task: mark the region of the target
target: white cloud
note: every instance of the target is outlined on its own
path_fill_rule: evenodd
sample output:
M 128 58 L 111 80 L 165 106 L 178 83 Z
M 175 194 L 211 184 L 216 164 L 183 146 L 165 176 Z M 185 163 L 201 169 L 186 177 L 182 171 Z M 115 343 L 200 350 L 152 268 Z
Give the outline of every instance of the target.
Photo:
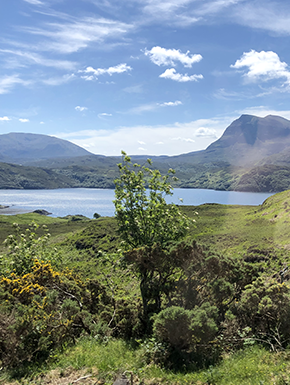
M 9 63 L 9 68 L 13 67 L 23 67 L 25 62 L 31 64 L 35 64 L 44 66 L 49 67 L 54 67 L 60 69 L 71 70 L 76 67 L 76 63 L 65 60 L 55 60 L 46 58 L 36 53 L 29 52 L 25 52 L 17 50 L 0 49 L 0 52 L 12 55 L 20 58 L 20 61 L 11 61 L 8 57 L 7 59 L 8 65 Z
M 241 2 L 238 6 L 233 8 L 230 16 L 236 23 L 247 26 L 252 28 L 266 30 L 281 35 L 290 35 L 290 25 L 289 21 L 290 17 L 290 11 L 289 2 L 281 1 L 270 1 L 264 0 L 262 1 L 251 1 Z
M 42 120 L 40 123 L 41 124 L 45 124 Z
M 153 111 L 157 109 L 159 107 L 158 103 L 150 103 L 146 104 L 143 104 L 136 107 L 131 108 L 128 112 L 134 114 L 139 114 L 145 112 Z
M 21 118 L 19 118 L 19 120 L 21 123 L 25 123 L 29 122 L 29 119 Z
M 243 75 L 247 80 L 251 82 L 262 81 L 266 81 L 274 79 L 284 78 L 289 85 L 290 83 L 290 72 L 287 63 L 281 62 L 279 56 L 275 52 L 271 51 L 264 51 L 258 52 L 253 50 L 243 53 L 242 57 L 233 65 L 230 67 L 238 70 L 247 67 L 247 71 Z
M 76 106 L 75 109 L 77 111 L 83 112 L 84 111 L 88 109 L 87 107 Z
M 35 5 L 43 5 L 44 3 L 42 1 L 38 0 L 24 0 L 25 2 Z
M 61 85 L 70 81 L 74 79 L 75 77 L 75 75 L 73 74 L 69 74 L 59 77 L 50 78 L 43 80 L 42 79 L 42 83 L 47 84 L 45 85 L 56 86 Z
M 81 76 L 81 78 L 87 81 L 92 81 L 97 79 L 92 75 L 89 76 L 85 75 L 86 76 Z
M 60 133 L 55 136 L 69 140 L 76 144 L 81 146 L 96 154 L 109 155 L 119 155 L 122 149 L 131 154 L 144 154 L 144 151 L 137 148 L 141 146 L 143 149 L 146 142 L 146 153 L 149 155 L 176 155 L 204 149 L 216 138 L 208 136 L 196 136 L 196 131 L 201 128 L 215 130 L 217 137 L 221 136 L 225 128 L 239 116 L 235 115 L 220 118 L 206 119 L 199 120 L 186 123 L 176 123 L 168 125 L 120 127 L 110 130 L 91 130 L 68 133 Z
M 152 111 L 156 110 L 161 107 L 171 107 L 180 105 L 183 103 L 180 101 L 174 101 L 176 102 L 171 102 L 155 103 L 151 103 L 140 105 L 129 110 L 129 113 L 137 114 L 145 112 Z
M 195 136 L 198 137 L 206 137 L 217 138 L 217 133 L 215 129 L 208 128 L 204 127 L 199 127 L 195 132 Z
M 98 115 L 99 118 L 104 117 L 109 117 L 113 115 L 109 113 L 101 113 L 99 114 Z
M 159 104 L 159 106 L 164 107 L 171 106 L 175 106 L 182 105 L 182 102 L 178 100 L 174 102 L 166 102 Z
M 203 75 L 195 75 L 197 74 L 191 75 L 185 74 L 185 75 L 175 72 L 177 71 L 173 68 L 169 69 L 167 69 L 164 73 L 159 76 L 161 78 L 170 79 L 176 81 L 181 82 L 198 81 L 199 79 L 203 79 Z
M 10 121 L 11 119 L 6 116 L 2 117 L 0 117 L 0 121 Z
M 26 81 L 20 78 L 18 74 L 15 75 L 5 76 L 2 78 L 0 78 L 0 94 L 3 94 L 8 93 L 18 84 L 25 86 L 27 86 L 31 84 L 31 81 Z
M 280 34 L 290 34 L 290 25 L 289 21 L 290 15 L 289 2 L 282 0 L 256 0 L 254 1 L 248 0 L 152 0 L 132 0 L 128 2 L 131 7 L 134 2 L 141 10 L 141 20 L 136 18 L 139 23 L 144 25 L 154 23 L 165 24 L 185 28 L 193 24 L 203 24 L 208 25 L 214 23 L 220 23 L 226 21 L 230 23 L 235 23 L 257 29 L 261 29 Z M 111 10 L 114 8 L 121 10 L 118 2 L 113 0 L 107 1 L 90 0 L 100 6 L 106 7 Z
M 90 66 L 88 67 L 84 70 L 79 72 L 87 74 L 91 74 L 82 76 L 85 80 L 91 80 L 98 79 L 98 76 L 108 74 L 110 77 L 114 74 L 118 74 L 130 71 L 133 69 L 131 67 L 124 63 L 119 64 L 113 67 L 110 67 L 106 69 L 104 68 L 100 68 L 94 69 L 94 68 Z
M 181 137 L 178 137 L 170 139 L 174 141 L 178 141 L 189 142 L 194 143 L 195 141 L 194 139 Z
M 220 89 L 214 92 L 214 97 L 218 99 L 229 100 L 241 100 L 245 98 L 250 99 L 248 98 L 256 97 L 256 95 L 248 95 L 239 91 L 228 91 L 223 88 Z
M 131 86 L 125 88 L 122 90 L 128 93 L 142 93 L 143 91 L 143 87 L 140 83 L 139 85 Z
M 280 34 L 290 35 L 290 25 L 289 21 L 290 15 L 290 8 L 289 3 L 285 0 L 257 0 L 253 1 L 249 0 L 153 0 L 131 0 L 127 2 L 130 6 L 135 3 L 141 10 L 141 15 L 142 19 L 137 19 L 140 24 L 146 24 L 157 23 L 184 28 L 194 24 L 205 24 L 220 23 L 226 21 L 230 23 L 235 23 L 257 29 L 260 29 Z M 108 1 L 88 0 L 93 2 L 99 7 L 103 7 L 110 11 L 113 9 L 121 11 L 120 1 L 112 0 Z
M 193 64 L 198 62 L 202 60 L 202 55 L 198 54 L 189 55 L 190 51 L 183 53 L 176 49 L 166 49 L 158 46 L 154 46 L 150 51 L 146 49 L 145 51 L 145 55 L 148 56 L 153 63 L 159 66 L 163 65 L 166 66 L 176 66 L 177 62 L 179 62 L 185 66 L 183 67 L 187 67 L 191 68 Z
M 253 28 L 260 29 L 281 34 L 290 35 L 290 25 L 289 21 L 290 15 L 290 11 L 289 2 L 282 0 L 257 0 L 253 1 L 249 0 L 204 0 L 200 1 L 192 0 L 140 0 L 139 3 L 143 5 L 143 11 L 147 17 L 148 23 L 153 22 L 165 23 L 174 26 L 187 27 L 193 24 L 199 23 L 200 24 L 219 23 L 227 20 L 232 24 L 233 22 Z
M 225 12 L 225 9 L 230 7 L 244 0 L 161 0 L 131 0 L 127 3 L 131 9 L 133 3 L 135 3 L 142 10 L 140 23 L 144 24 L 148 24 L 153 22 L 164 23 L 175 26 L 186 27 L 194 23 L 201 22 L 207 22 L 207 18 L 210 16 L 214 16 L 219 12 Z M 88 0 L 94 3 L 99 7 L 102 7 L 111 12 L 113 8 L 116 13 L 116 8 L 120 13 L 124 8 L 122 1 L 120 7 L 120 1 L 112 0 L 109 1 L 105 0 L 102 1 L 98 0 Z
M 248 1 L 242 0 L 199 0 L 201 1 L 193 0 L 137 0 L 138 3 L 142 4 L 147 23 L 156 22 L 184 28 L 194 24 L 206 24 L 216 22 L 220 22 L 221 19 L 228 17 L 231 23 L 234 16 L 233 14 L 239 3 L 248 3 Z
M 202 16 L 209 15 L 214 15 L 220 12 L 226 10 L 224 9 L 240 3 L 240 2 L 244 0 L 215 0 L 213 1 L 206 1 L 202 3 L 201 7 L 197 10 L 197 14 Z
M 158 16 L 160 16 L 160 12 L 164 14 L 175 12 L 178 8 L 182 7 L 183 8 L 191 2 L 193 0 L 166 0 L 168 1 L 160 0 L 146 0 L 142 3 L 145 5 L 145 10 L 150 13 L 156 14 L 157 11 L 159 14 Z
M 290 120 L 290 110 L 275 110 L 270 108 L 266 106 L 256 106 L 252 107 L 237 111 L 236 112 L 237 115 L 245 114 L 256 115 L 254 116 L 264 117 L 268 115 L 274 115 L 283 117 L 286 119 Z
M 150 22 L 152 20 L 164 22 L 169 22 L 173 25 L 179 25 L 183 27 L 197 22 L 200 19 L 196 15 L 189 12 L 190 8 L 190 4 L 196 2 L 193 0 L 146 0 L 142 1 L 142 5 L 144 4 L 143 11 L 149 19 Z
M 43 28 L 33 27 L 23 27 L 22 30 L 27 33 L 45 38 L 45 40 L 41 41 L 37 46 L 38 50 L 49 51 L 54 51 L 63 54 L 72 53 L 88 47 L 94 43 L 101 43 L 112 38 L 119 39 L 130 30 L 134 27 L 133 26 L 117 21 L 102 18 L 86 17 L 82 18 L 72 17 L 61 13 L 62 22 L 46 23 Z M 51 14 L 51 16 L 60 16 L 57 14 Z

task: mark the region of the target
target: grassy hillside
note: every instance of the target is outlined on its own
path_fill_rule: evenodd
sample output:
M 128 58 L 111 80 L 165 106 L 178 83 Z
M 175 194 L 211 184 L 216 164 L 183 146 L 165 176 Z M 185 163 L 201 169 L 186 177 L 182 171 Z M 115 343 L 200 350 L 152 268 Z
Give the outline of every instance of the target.
M 60 176 L 52 170 L 48 169 L 44 169 L 36 167 L 23 166 L 5 163 L 0 163 L 0 189 L 50 189 L 61 188 L 74 187 L 73 183 L 70 179 L 65 176 Z
M 70 235 L 88 226 L 88 223 L 94 223 L 94 221 L 86 219 L 82 220 L 72 221 L 73 217 L 67 218 L 54 218 L 35 213 L 25 213 L 27 214 L 9 215 L 0 215 L 0 249 L 2 252 L 4 247 L 3 243 L 6 238 L 11 234 L 15 233 L 13 223 L 18 223 L 21 229 L 24 233 L 28 225 L 33 222 L 37 223 L 40 227 L 36 231 L 37 235 L 42 235 L 43 233 L 42 225 L 46 225 L 51 235 L 51 242 L 54 243 L 60 242 L 67 238 Z
M 189 216 L 194 217 L 196 210 L 198 213 L 196 227 L 190 230 L 190 234 L 196 239 L 224 253 L 235 256 L 244 256 L 254 250 L 263 254 L 264 250 L 287 253 L 290 248 L 289 242 L 290 204 L 290 194 L 288 190 L 274 195 L 270 197 L 260 206 L 246 206 L 211 204 L 206 204 L 199 206 L 187 206 L 182 208 Z
M 270 352 L 270 345 L 264 341 L 259 345 L 247 327 L 240 328 L 237 334 L 232 334 L 238 318 L 242 320 L 247 311 L 251 311 L 252 291 L 257 277 L 261 280 L 260 287 L 268 290 L 267 296 L 262 298 L 259 311 L 263 311 L 267 297 L 267 311 L 272 315 L 285 305 L 289 300 L 289 277 L 285 275 L 285 282 L 279 283 L 275 277 L 281 268 L 290 265 L 289 223 L 290 219 L 290 190 L 269 197 L 261 206 L 245 206 L 210 204 L 195 207 L 180 206 L 185 213 L 196 220 L 196 224 L 190 228 L 189 237 L 205 245 L 199 259 L 198 254 L 202 249 L 196 248 L 197 255 L 191 254 L 194 264 L 186 278 L 179 272 L 175 277 L 176 293 L 169 299 L 174 304 L 190 300 L 195 296 L 189 291 L 182 300 L 182 291 L 190 281 L 193 289 L 196 284 L 196 296 L 203 294 L 213 303 L 220 303 L 220 309 L 228 305 L 230 310 L 222 323 L 220 331 L 213 343 L 220 352 L 219 359 L 210 366 L 206 363 L 197 367 L 186 367 L 186 351 L 183 358 L 184 366 L 170 367 L 162 364 L 169 353 L 168 346 L 157 339 L 156 335 L 146 338 L 141 332 L 140 315 L 142 304 L 137 272 L 132 265 L 125 264 L 123 256 L 119 253 L 120 239 L 117 233 L 117 225 L 114 218 L 100 218 L 96 220 L 74 220 L 70 218 L 53 218 L 32 214 L 12 216 L 1 216 L 0 237 L 4 238 L 9 231 L 13 231 L 12 222 L 19 222 L 22 232 L 32 220 L 47 225 L 51 233 L 50 246 L 40 253 L 46 260 L 38 266 L 52 275 L 53 282 L 43 288 L 48 291 L 49 313 L 43 313 L 46 305 L 42 302 L 32 310 L 42 317 L 37 326 L 43 328 L 43 336 L 47 330 L 59 339 L 63 338 L 57 327 L 75 337 L 63 340 L 62 348 L 51 350 L 49 355 L 16 367 L 0 372 L 0 384 L 36 384 L 65 385 L 78 382 L 86 384 L 112 384 L 115 378 L 127 371 L 127 378 L 132 371 L 134 384 L 155 385 L 163 384 L 218 385 L 243 384 L 247 385 L 266 384 L 288 384 L 290 373 L 289 351 Z M 61 309 L 53 313 L 54 302 L 62 302 Z M 52 322 L 59 322 L 60 317 L 66 317 L 58 327 Z M 57 259 L 53 255 L 55 246 L 58 251 Z M 164 296 L 163 303 L 166 308 L 168 299 Z M 267 313 L 262 313 L 262 319 L 267 319 Z M 202 317 L 198 319 L 201 324 L 206 321 Z M 87 328 L 93 318 L 93 327 Z M 256 318 L 258 328 L 260 316 Z M 39 227 L 39 235 L 44 234 Z M 232 281 L 236 273 L 237 281 Z M 52 261 L 51 268 L 47 258 Z M 3 315 L 0 320 L 3 326 Z
M 163 162 L 157 159 L 154 163 L 154 167 L 166 173 L 169 168 L 175 169 L 178 180 L 175 184 L 176 187 L 189 188 L 199 188 L 234 191 L 271 192 L 283 191 L 290 188 L 290 169 L 288 164 L 284 165 L 263 165 L 251 168 L 239 167 L 234 167 L 224 162 L 212 162 L 200 164 L 193 164 L 166 158 Z M 75 188 L 79 187 L 88 188 L 114 188 L 114 181 L 118 176 L 117 159 L 108 159 L 104 161 L 102 157 L 80 158 L 74 160 L 75 164 L 70 160 L 54 162 L 46 168 L 38 167 L 22 166 L 4 163 L 0 163 L 0 189 L 43 189 L 66 188 Z

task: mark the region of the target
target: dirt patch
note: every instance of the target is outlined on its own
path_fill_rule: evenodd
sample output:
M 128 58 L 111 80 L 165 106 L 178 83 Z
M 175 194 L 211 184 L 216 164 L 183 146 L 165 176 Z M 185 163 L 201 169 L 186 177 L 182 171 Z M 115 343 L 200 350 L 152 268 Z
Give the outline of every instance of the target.
M 23 382 L 22 380 L 21 384 L 30 385 L 91 385 L 103 385 L 104 381 L 98 379 L 98 370 L 96 369 L 92 370 L 89 374 L 87 370 L 74 370 L 73 368 L 69 368 L 65 370 L 57 369 L 53 370 L 46 374 L 41 375 L 32 380 L 32 379 Z M 10 385 L 19 385 L 19 382 L 11 382 Z

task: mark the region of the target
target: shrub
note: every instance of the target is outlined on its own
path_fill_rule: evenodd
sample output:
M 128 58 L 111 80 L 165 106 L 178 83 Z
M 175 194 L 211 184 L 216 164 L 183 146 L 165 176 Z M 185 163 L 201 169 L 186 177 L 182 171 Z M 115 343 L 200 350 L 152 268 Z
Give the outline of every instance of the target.
M 156 339 L 162 343 L 168 344 L 170 351 L 166 364 L 173 367 L 200 366 L 214 362 L 220 353 L 217 345 L 217 341 L 214 341 L 218 331 L 216 323 L 217 313 L 217 308 L 207 303 L 203 303 L 200 307 L 196 306 L 193 310 L 187 310 L 181 307 L 173 306 L 163 310 L 159 314 L 155 316 L 153 328 L 153 334 Z
M 235 304 L 235 310 L 242 326 L 251 328 L 253 334 L 257 340 L 267 343 L 274 350 L 278 348 L 284 348 L 289 345 L 290 339 L 290 296 L 288 284 L 278 282 L 274 277 L 260 276 L 250 284 L 246 286 L 241 296 L 240 301 Z
M 72 270 L 56 271 L 48 261 L 48 263 L 34 259 L 31 270 L 24 274 L 18 275 L 14 272 L 9 275 L 0 277 L 0 359 L 3 366 L 14 367 L 22 363 L 35 360 L 39 361 L 48 357 L 52 349 L 60 348 L 65 344 L 73 342 L 84 332 L 90 335 L 95 325 L 99 320 L 99 314 L 107 307 L 113 312 L 113 308 L 109 298 L 106 294 L 105 290 L 99 283 L 83 280 Z
M 51 260 L 58 261 L 60 256 L 56 249 L 52 249 L 48 247 L 48 243 L 50 236 L 47 228 L 44 224 L 41 229 L 44 235 L 37 237 L 36 230 L 40 227 L 34 222 L 32 222 L 23 234 L 18 224 L 14 222 L 13 226 L 15 230 L 15 234 L 9 235 L 4 242 L 8 249 L 6 254 L 1 256 L 0 263 L 0 274 L 4 275 L 8 274 L 12 271 L 19 275 L 30 272 L 35 260 L 36 259 L 47 262 Z

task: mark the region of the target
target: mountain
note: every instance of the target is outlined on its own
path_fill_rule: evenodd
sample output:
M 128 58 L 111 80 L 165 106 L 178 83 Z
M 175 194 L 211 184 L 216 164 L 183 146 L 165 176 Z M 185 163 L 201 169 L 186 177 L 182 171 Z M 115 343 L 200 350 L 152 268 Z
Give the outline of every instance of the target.
M 221 190 L 272 192 L 282 191 L 290 188 L 290 121 L 281 117 L 269 115 L 264 118 L 248 115 L 243 115 L 234 121 L 226 129 L 220 139 L 214 142 L 204 150 L 180 155 L 161 160 L 156 159 L 155 165 L 161 162 L 176 170 L 176 174 L 180 181 L 179 187 L 198 188 L 205 188 Z
M 30 161 L 40 161 L 44 159 L 67 158 L 91 155 L 91 153 L 80 147 L 68 141 L 45 135 L 25 133 L 10 133 L 6 134 L 0 135 L 0 161 L 8 163 L 22 163 Z
M 285 151 L 285 156 L 290 149 L 290 121 L 281 117 L 270 115 L 262 118 L 250 115 L 243 115 L 232 123 L 226 129 L 223 134 L 219 139 L 208 146 L 205 150 L 183 154 L 178 156 L 172 157 L 173 162 L 181 163 L 189 163 L 193 164 L 202 163 L 224 162 L 230 165 L 239 167 L 252 165 L 262 161 L 263 159 Z
M 169 168 L 175 169 L 179 180 L 175 186 L 186 188 L 201 188 L 223 190 L 269 192 L 283 191 L 290 188 L 290 121 L 281 117 L 269 115 L 264 118 L 248 115 L 243 115 L 228 126 L 222 136 L 204 150 L 175 156 L 156 156 L 150 157 L 153 161 L 153 166 L 166 173 Z M 42 175 L 49 171 L 50 179 L 47 188 L 74 187 L 114 188 L 114 180 L 118 175 L 116 164 L 120 161 L 120 157 L 109 157 L 93 154 L 67 141 L 43 135 L 15 134 L 0 135 L 0 161 L 32 166 L 36 169 L 40 167 Z M 35 188 L 43 188 L 45 177 L 39 185 L 34 171 L 35 184 L 30 170 L 26 171 L 23 165 L 19 173 L 23 176 L 20 189 L 29 185 Z M 133 162 L 143 163 L 147 156 L 132 156 Z M 5 181 L 6 174 L 0 180 L 0 188 L 7 188 Z M 14 181 L 11 177 L 10 184 Z
M 269 115 L 264 118 L 248 115 L 242 115 L 239 119 L 235 120 L 225 131 L 221 138 L 209 146 L 205 151 L 206 154 L 210 154 L 213 158 L 226 161 L 233 165 L 245 166 L 256 163 L 264 158 L 268 157 L 290 148 L 290 121 L 278 116 Z

